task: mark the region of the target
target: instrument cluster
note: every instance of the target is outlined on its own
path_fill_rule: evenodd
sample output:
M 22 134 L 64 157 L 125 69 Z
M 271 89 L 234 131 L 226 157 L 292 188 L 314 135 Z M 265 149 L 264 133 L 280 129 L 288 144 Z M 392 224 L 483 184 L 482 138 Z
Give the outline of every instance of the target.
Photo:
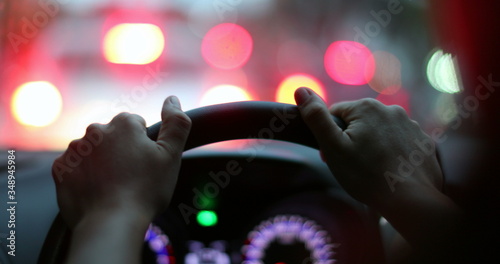
M 246 264 L 275 263 L 296 263 L 300 264 L 313 263 L 382 263 L 382 254 L 377 216 L 348 196 L 338 185 L 326 166 L 319 163 L 311 163 L 284 152 L 279 157 L 255 157 L 250 161 L 246 155 L 196 155 L 184 158 L 176 190 L 169 209 L 151 224 L 145 237 L 143 263 L 174 263 L 197 264 L 205 263 L 222 264 L 242 263 Z

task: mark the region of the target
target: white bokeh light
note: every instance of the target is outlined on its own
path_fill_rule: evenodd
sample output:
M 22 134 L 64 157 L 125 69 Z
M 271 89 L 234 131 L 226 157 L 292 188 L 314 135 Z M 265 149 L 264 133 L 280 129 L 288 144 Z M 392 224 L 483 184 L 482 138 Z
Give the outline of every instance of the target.
M 45 81 L 36 81 L 34 82 L 28 82 L 18 87 L 13 96 L 11 105 L 13 114 L 17 122 L 27 126 L 42 127 L 50 125 L 52 123 L 60 116 L 62 108 L 62 98 L 60 92 L 52 83 Z
M 455 58 L 451 54 L 445 53 L 441 50 L 436 50 L 432 55 L 427 65 L 427 76 L 430 83 L 435 89 L 441 92 L 446 93 L 456 93 L 461 91 L 461 87 L 458 73 L 455 61 Z
M 248 92 L 241 88 L 233 85 L 219 85 L 212 88 L 205 93 L 200 101 L 200 105 L 203 106 L 219 104 L 231 102 L 244 101 L 248 101 L 253 99 Z

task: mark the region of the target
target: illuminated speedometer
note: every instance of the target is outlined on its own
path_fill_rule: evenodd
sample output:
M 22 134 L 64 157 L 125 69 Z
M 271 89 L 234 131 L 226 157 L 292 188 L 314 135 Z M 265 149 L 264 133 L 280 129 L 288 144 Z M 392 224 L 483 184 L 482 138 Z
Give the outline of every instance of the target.
M 163 233 L 163 231 L 157 226 L 153 224 L 150 224 L 146 233 L 144 239 L 147 244 L 149 249 L 153 255 L 153 258 L 155 258 L 155 263 L 162 264 L 171 264 L 176 262 L 175 259 L 170 241 L 167 235 Z
M 278 215 L 262 222 L 249 233 L 242 251 L 245 260 L 243 264 L 280 263 L 326 263 L 336 263 L 335 254 L 335 249 L 340 245 L 331 243 L 331 238 L 328 232 L 314 221 L 298 215 Z

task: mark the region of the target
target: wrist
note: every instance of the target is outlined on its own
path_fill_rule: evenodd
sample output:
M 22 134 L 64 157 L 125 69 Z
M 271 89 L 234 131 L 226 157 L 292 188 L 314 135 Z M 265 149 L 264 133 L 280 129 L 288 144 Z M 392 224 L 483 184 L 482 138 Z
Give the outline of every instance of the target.
M 72 231 L 72 237 L 68 260 L 68 263 L 140 263 L 141 246 L 143 242 L 145 233 L 151 220 L 149 216 L 146 216 L 131 209 L 127 211 L 121 210 L 103 210 L 86 214 L 74 227 Z M 126 253 L 119 254 L 111 253 L 118 248 L 126 249 Z
M 139 229 L 147 226 L 152 221 L 152 217 L 148 214 L 143 213 L 140 211 L 132 209 L 125 210 L 123 209 L 114 209 L 116 210 L 103 209 L 86 213 L 75 226 L 73 232 L 76 232 L 82 230 L 92 230 L 101 228 L 106 228 L 116 226 L 126 227 L 133 230 Z
M 425 175 L 415 173 L 412 177 L 408 177 L 402 180 L 399 180 L 396 184 L 389 186 L 391 188 L 386 188 L 382 191 L 378 191 L 370 202 L 370 206 L 382 212 L 387 210 L 391 211 L 396 207 L 401 207 L 403 208 L 412 207 L 422 203 L 432 203 L 432 201 L 440 201 L 449 200 L 449 198 L 441 192 L 442 186 L 435 183 L 429 178 L 433 178 Z
M 453 243 L 458 240 L 457 236 L 463 231 L 464 223 L 464 216 L 462 210 L 447 196 L 432 186 L 412 185 L 401 188 L 399 191 L 395 191 L 388 199 L 385 199 L 374 208 L 385 218 L 389 221 L 392 225 L 410 244 L 418 252 L 427 256 L 447 254 L 451 249 L 455 249 Z

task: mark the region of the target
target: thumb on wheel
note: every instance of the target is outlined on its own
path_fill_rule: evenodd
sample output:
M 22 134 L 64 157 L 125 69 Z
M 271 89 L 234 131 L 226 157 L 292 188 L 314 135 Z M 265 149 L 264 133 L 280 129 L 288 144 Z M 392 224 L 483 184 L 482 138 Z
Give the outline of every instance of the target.
M 178 98 L 174 96 L 170 96 L 164 101 L 161 114 L 162 120 L 161 128 L 160 129 L 157 140 L 157 144 L 164 148 L 168 153 L 173 154 L 182 153 L 191 128 L 191 119 L 181 110 L 181 106 Z
M 310 129 L 317 141 L 323 152 L 328 148 L 335 148 L 339 146 L 343 137 L 343 131 L 334 121 L 324 101 L 318 95 L 308 88 L 301 87 L 295 91 L 295 99 L 303 120 Z

